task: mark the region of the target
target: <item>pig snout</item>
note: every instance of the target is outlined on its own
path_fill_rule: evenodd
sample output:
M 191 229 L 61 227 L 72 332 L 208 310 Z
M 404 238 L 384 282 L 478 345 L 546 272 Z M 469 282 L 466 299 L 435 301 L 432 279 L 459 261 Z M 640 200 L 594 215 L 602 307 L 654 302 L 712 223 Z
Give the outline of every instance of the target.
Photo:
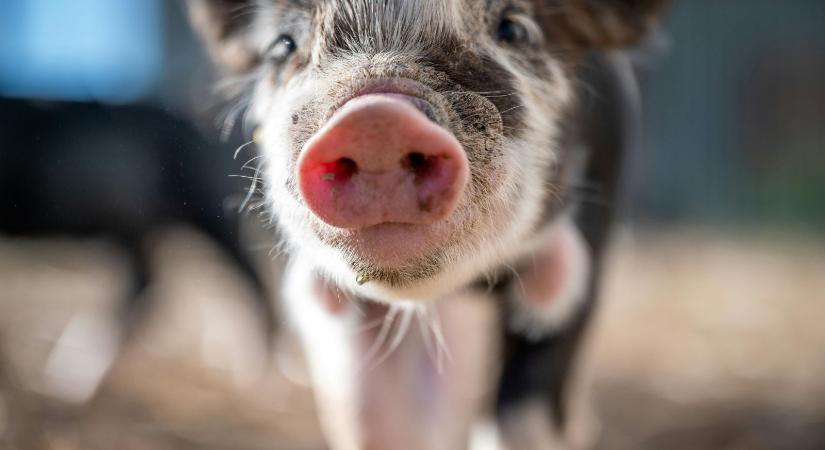
M 343 229 L 359 229 L 382 224 L 400 224 L 429 225 L 444 219 L 452 213 L 469 180 L 469 164 L 462 146 L 452 134 L 428 118 L 424 100 L 400 94 L 370 94 L 357 97 L 345 103 L 305 145 L 298 160 L 298 184 L 301 195 L 311 211 L 327 224 Z

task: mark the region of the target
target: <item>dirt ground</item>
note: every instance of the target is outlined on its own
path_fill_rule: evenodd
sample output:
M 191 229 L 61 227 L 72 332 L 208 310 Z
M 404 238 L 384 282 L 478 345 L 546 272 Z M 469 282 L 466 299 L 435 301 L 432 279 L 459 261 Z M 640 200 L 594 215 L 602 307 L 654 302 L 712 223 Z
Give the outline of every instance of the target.
M 103 242 L 44 242 L 0 240 L 0 343 L 5 356 L 0 368 L 0 449 L 42 450 L 182 450 L 197 449 L 246 450 L 259 449 L 314 450 L 323 448 L 302 363 L 293 340 L 287 334 L 278 339 L 271 359 L 247 304 L 252 292 L 217 251 L 195 234 L 180 229 L 161 234 L 153 243 L 156 281 L 146 295 L 157 305 L 128 347 L 119 351 L 111 344 L 119 331 L 108 319 L 124 293 L 125 261 Z M 593 393 L 602 428 L 599 450 L 825 450 L 825 251 L 825 241 L 795 236 L 685 230 L 656 233 L 619 233 L 609 261 L 602 306 L 591 340 L 589 363 L 594 380 Z M 106 373 L 96 391 L 88 385 L 96 373 Z

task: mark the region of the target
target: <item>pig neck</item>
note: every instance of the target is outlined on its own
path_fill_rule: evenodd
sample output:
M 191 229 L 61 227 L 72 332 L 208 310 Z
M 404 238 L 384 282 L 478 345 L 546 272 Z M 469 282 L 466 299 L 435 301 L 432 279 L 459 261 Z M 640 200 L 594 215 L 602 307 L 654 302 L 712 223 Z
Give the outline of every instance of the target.
M 569 233 L 571 225 L 565 217 L 550 225 L 546 225 L 547 230 L 537 239 L 536 250 L 521 256 L 513 263 L 502 265 L 490 272 L 494 276 L 480 276 L 472 282 L 458 288 L 452 292 L 431 300 L 427 303 L 443 301 L 467 291 L 474 292 L 497 293 L 520 291 L 517 295 L 551 299 L 570 276 L 566 270 L 569 250 L 561 243 Z M 343 315 L 348 308 L 374 304 L 383 307 L 393 303 L 352 293 L 316 272 L 314 289 L 325 310 L 332 315 Z M 536 292 L 531 286 L 524 286 L 524 280 L 528 278 L 532 280 L 553 279 L 555 284 L 540 290 L 548 292 Z M 498 295 L 502 298 L 513 297 L 512 293 Z M 518 301 L 529 302 L 527 299 L 519 298 Z M 540 258 L 541 263 L 536 265 Z M 518 289 L 513 289 L 518 284 Z

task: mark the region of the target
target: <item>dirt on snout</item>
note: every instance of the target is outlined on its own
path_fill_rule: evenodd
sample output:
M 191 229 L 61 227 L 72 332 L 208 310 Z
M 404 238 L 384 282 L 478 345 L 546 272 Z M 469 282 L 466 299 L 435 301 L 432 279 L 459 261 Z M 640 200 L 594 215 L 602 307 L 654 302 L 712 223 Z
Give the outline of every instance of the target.
M 156 282 L 147 294 L 157 304 L 130 346 L 117 354 L 95 394 L 85 403 L 76 403 L 93 368 L 105 363 L 106 339 L 115 329 L 105 323 L 123 292 L 126 265 L 112 248 L 93 242 L 0 242 L 0 341 L 4 355 L 0 369 L 0 449 L 55 450 L 324 449 L 305 372 L 293 338 L 283 331 L 269 359 L 246 300 L 252 292 L 209 242 L 185 230 L 173 230 L 158 240 L 154 251 Z M 622 233 L 611 254 L 601 310 L 591 340 L 587 364 L 594 381 L 593 395 L 601 426 L 599 450 L 822 450 L 825 444 L 825 242 L 793 236 L 721 233 L 691 230 L 660 234 Z

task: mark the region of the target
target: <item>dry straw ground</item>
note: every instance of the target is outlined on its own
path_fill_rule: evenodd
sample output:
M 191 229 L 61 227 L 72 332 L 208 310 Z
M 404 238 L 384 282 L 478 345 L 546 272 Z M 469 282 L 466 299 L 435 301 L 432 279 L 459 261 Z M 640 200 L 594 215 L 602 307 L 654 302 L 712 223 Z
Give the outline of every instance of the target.
M 55 450 L 322 449 L 311 398 L 294 344 L 288 337 L 278 340 L 276 363 L 267 369 L 254 321 L 239 299 L 252 295 L 217 251 L 194 234 L 179 230 L 160 235 L 153 246 L 157 281 L 148 294 L 159 303 L 133 343 L 120 354 L 96 396 L 88 404 L 73 406 L 52 397 L 67 369 L 54 356 L 55 343 L 62 337 L 73 367 L 88 367 L 96 360 L 85 349 L 72 348 L 71 329 L 107 316 L 122 291 L 124 263 L 107 245 L 94 242 L 0 242 L 0 335 L 6 362 L 0 368 L 0 449 Z M 825 448 L 825 253 L 825 242 L 800 237 L 700 231 L 671 231 L 663 234 L 621 232 L 611 254 L 603 304 L 592 336 L 589 363 L 594 380 L 594 397 L 603 427 L 600 450 L 820 450 Z

